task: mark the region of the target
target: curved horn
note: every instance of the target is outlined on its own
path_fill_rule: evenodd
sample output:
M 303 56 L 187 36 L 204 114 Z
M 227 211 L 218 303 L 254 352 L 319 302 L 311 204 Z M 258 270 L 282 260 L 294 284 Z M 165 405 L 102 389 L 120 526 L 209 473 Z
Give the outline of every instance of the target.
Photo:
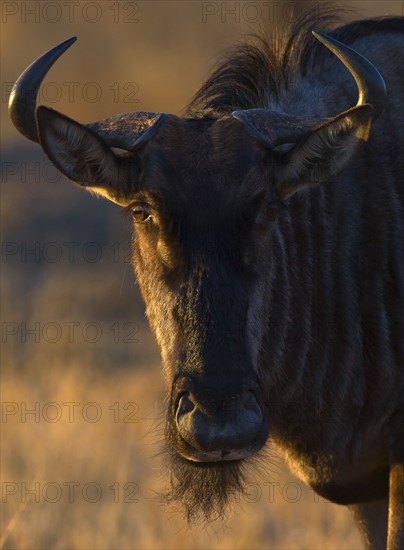
M 52 66 L 59 57 L 76 41 L 76 37 L 72 37 L 53 48 L 34 61 L 21 75 L 15 83 L 11 92 L 8 105 L 10 118 L 18 131 L 27 138 L 35 142 L 39 141 L 37 133 L 36 117 L 35 116 L 38 90 L 43 80 Z
M 9 98 L 9 112 L 11 120 L 18 131 L 27 138 L 35 142 L 39 143 L 36 120 L 37 96 L 41 83 L 52 66 L 59 57 L 76 41 L 76 37 L 72 37 L 53 48 L 34 61 L 22 74 L 14 85 Z M 84 125 L 96 133 L 111 147 L 117 147 L 131 151 L 152 137 L 167 117 L 167 113 L 134 112 L 120 114 L 102 120 Z
M 346 45 L 320 32 L 312 31 L 312 34 L 337 57 L 345 65 L 352 75 L 356 82 L 359 92 L 357 106 L 365 104 L 369 104 L 373 107 L 374 111 L 373 119 L 377 118 L 383 110 L 386 102 L 386 87 L 383 78 L 377 69 L 363 56 Z

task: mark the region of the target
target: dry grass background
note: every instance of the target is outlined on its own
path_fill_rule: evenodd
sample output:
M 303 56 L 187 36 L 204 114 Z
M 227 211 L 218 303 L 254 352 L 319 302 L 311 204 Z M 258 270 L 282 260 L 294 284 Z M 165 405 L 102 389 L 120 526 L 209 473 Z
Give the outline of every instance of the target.
M 143 308 L 126 253 L 130 237 L 129 222 L 119 217 L 119 208 L 90 197 L 61 179 L 52 183 L 43 154 L 12 130 L 5 113 L 7 86 L 2 87 L 2 177 L 1 202 L 2 236 L 2 409 L 3 415 L 1 427 L 2 498 L 1 523 L 3 548 L 39 549 L 282 548 L 361 548 L 361 543 L 347 510 L 316 498 L 314 493 L 295 480 L 280 459 L 272 459 L 270 467 L 258 479 L 251 477 L 248 496 L 239 502 L 227 524 L 190 529 L 178 512 L 163 505 L 157 496 L 166 483 L 161 473 L 160 449 L 165 390 L 159 368 L 159 356 L 143 315 Z M 13 82 L 23 67 L 48 47 L 77 32 L 80 40 L 53 70 L 51 80 L 65 91 L 57 103 L 44 102 L 84 122 L 126 110 L 165 110 L 177 113 L 197 88 L 216 54 L 246 32 L 282 23 L 279 13 L 272 22 L 261 17 L 256 26 L 241 15 L 239 22 L 215 15 L 202 22 L 203 2 L 119 2 L 121 10 L 128 4 L 138 5 L 138 24 L 111 23 L 113 2 L 98 2 L 103 18 L 92 24 L 79 15 L 69 22 L 66 13 L 54 24 L 41 14 L 37 22 L 33 16 L 22 17 L 22 2 L 2 2 L 2 84 Z M 70 102 L 63 83 L 77 81 L 81 92 L 86 82 L 98 82 L 104 93 L 94 104 L 76 97 Z M 350 2 L 360 16 L 402 12 L 402 2 Z M 117 81 L 121 86 L 135 79 L 139 86 L 138 103 L 128 105 L 123 95 L 113 102 L 108 88 Z M 82 415 L 95 413 L 94 402 L 103 416 L 96 422 L 88 422 Z M 40 418 L 24 413 L 24 407 L 31 409 L 38 403 Z M 66 403 L 78 403 L 70 422 Z M 50 422 L 56 411 L 54 404 L 63 412 L 57 422 Z M 18 9 L 15 15 L 4 12 L 5 4 Z M 124 422 L 125 415 L 134 411 L 133 422 Z M 36 489 L 36 494 L 23 497 L 24 490 Z M 73 258 L 66 243 L 75 243 Z M 94 242 L 101 257 L 94 261 Z M 37 327 L 38 337 L 25 330 Z M 76 482 L 73 499 L 68 493 Z M 99 341 L 91 343 L 96 329 Z M 73 338 L 68 332 L 76 322 Z

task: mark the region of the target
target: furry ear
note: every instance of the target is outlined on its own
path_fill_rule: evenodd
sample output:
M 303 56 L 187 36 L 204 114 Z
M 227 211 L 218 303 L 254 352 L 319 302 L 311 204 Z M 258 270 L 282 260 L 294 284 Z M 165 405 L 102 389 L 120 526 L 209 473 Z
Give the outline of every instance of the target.
M 101 195 L 118 204 L 125 206 L 131 201 L 127 198 L 131 191 L 130 187 L 134 180 L 130 176 L 129 163 L 116 155 L 98 135 L 91 130 L 54 110 L 41 106 L 36 112 L 39 139 L 40 143 L 48 157 L 65 176 L 88 190 Z
M 281 197 L 286 199 L 298 190 L 309 185 L 318 184 L 327 180 L 342 170 L 351 160 L 364 142 L 368 139 L 374 109 L 369 105 L 365 105 L 354 107 L 332 119 L 324 122 L 313 128 L 299 141 L 290 148 L 288 152 L 281 155 L 281 162 L 275 167 L 275 184 Z

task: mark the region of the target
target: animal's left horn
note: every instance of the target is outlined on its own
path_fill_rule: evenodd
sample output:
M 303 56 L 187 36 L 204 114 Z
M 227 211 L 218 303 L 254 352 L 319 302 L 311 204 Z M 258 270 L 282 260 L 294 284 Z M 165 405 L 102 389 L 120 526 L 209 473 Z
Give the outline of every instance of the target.
M 34 61 L 21 75 L 15 83 L 12 89 L 9 100 L 9 115 L 15 127 L 22 135 L 35 142 L 39 142 L 37 131 L 36 118 L 37 94 L 41 84 L 47 73 L 58 58 L 76 41 L 76 37 L 72 37 L 53 48 Z
M 386 87 L 383 78 L 379 72 L 370 61 L 354 50 L 331 37 L 319 32 L 312 31 L 312 34 L 337 57 L 345 65 L 352 75 L 355 80 L 359 90 L 359 94 L 357 106 L 365 104 L 370 104 L 374 110 L 373 119 L 377 118 L 384 109 L 386 101 Z

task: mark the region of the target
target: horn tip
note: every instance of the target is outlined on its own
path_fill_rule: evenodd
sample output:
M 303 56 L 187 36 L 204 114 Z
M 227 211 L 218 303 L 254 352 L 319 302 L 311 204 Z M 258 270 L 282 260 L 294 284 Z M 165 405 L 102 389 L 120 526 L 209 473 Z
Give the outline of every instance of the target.
M 10 117 L 14 125 L 21 134 L 33 141 L 37 141 L 37 134 L 35 117 L 36 103 L 36 98 L 40 85 L 50 68 L 59 57 L 77 40 L 77 36 L 73 36 L 53 48 L 44 54 L 30 65 L 20 76 L 15 83 L 12 89 L 9 97 L 8 108 Z
M 324 43 L 324 41 L 329 39 L 329 37 L 325 34 L 321 32 L 313 30 L 311 31 L 312 35 L 319 41 L 323 43 Z
M 61 52 L 62 53 L 68 49 L 77 39 L 77 36 L 72 36 L 58 45 L 57 47 Z

